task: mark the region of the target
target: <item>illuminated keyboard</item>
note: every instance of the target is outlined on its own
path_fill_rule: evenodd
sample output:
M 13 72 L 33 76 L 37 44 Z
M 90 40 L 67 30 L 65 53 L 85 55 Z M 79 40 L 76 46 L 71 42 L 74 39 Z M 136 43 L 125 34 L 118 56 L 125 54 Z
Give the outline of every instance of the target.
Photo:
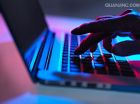
M 103 48 L 101 43 L 99 43 L 97 48 L 95 52 L 93 53 L 92 54 L 89 50 L 84 53 L 85 54 L 79 55 L 75 55 L 74 52 L 75 48 L 77 47 L 81 40 L 82 40 L 87 36 L 83 36 L 69 35 L 67 34 L 65 37 L 63 52 L 62 61 L 62 72 L 76 72 L 81 73 L 98 74 L 109 75 L 118 76 L 135 77 L 135 75 L 133 71 L 130 66 L 125 57 L 123 57 L 115 56 L 115 55 L 108 52 Z

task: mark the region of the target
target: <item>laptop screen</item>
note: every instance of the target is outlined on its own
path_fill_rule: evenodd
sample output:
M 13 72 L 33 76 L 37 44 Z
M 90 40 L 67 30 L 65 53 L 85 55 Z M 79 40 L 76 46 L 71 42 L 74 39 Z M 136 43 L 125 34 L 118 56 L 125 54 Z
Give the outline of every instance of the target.
M 23 55 L 26 51 L 32 44 L 42 32 L 47 26 L 45 22 L 44 16 L 39 5 L 38 0 L 0 0 L 0 5 L 2 13 L 5 19 L 8 24 L 10 31 L 11 31 L 15 41 L 17 44 L 19 49 L 22 53 Z

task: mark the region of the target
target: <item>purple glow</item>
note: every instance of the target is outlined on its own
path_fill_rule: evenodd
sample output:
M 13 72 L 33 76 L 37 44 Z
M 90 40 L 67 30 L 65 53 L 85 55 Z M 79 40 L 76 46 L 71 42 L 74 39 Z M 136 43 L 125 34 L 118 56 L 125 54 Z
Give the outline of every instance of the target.
M 0 42 L 7 42 L 12 41 L 12 39 L 10 35 L 10 33 L 4 20 L 1 14 L 0 15 Z

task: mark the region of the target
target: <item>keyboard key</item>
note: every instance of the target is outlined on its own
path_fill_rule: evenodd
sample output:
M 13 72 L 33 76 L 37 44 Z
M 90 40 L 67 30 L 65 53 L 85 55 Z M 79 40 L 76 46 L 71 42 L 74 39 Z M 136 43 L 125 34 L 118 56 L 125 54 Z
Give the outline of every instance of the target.
M 63 57 L 63 60 L 68 60 L 68 57 Z
M 129 66 L 129 63 L 126 61 L 119 61 L 117 62 L 121 65 Z
M 114 67 L 110 67 L 108 68 L 109 74 L 110 75 L 120 75 L 120 73 L 118 69 L 119 68 Z
M 81 72 L 80 68 L 78 67 L 76 68 L 70 68 L 70 71 L 73 72 Z
M 111 54 L 110 54 L 104 51 L 107 51 L 104 49 L 102 49 L 104 55 L 103 56 L 105 60 L 105 64 L 107 68 L 108 66 L 108 73 L 109 75 L 118 76 L 120 75 L 120 73 L 115 61 Z M 105 52 L 105 53 L 104 54 L 104 52 Z
M 93 73 L 94 71 L 94 67 L 93 69 L 92 62 L 93 58 L 91 57 L 85 57 L 85 58 L 81 60 L 81 66 L 83 70 L 83 72 L 88 73 Z
M 104 54 L 105 62 L 106 60 L 105 64 L 108 68 L 109 75 L 120 75 L 120 73 L 115 61 L 112 56 L 111 54 Z
M 107 74 L 107 72 L 104 67 L 102 68 L 97 68 L 99 67 L 95 68 L 98 75 L 99 74 Z
M 77 57 L 72 57 L 71 55 L 70 62 L 70 71 L 73 72 L 81 72 L 80 67 L 80 59 L 78 55 L 75 56 Z
M 99 63 L 105 64 L 104 63 L 104 62 L 101 56 L 99 57 L 95 60 Z
M 67 72 L 67 68 L 62 68 L 62 72 Z
M 132 70 L 131 65 L 130 67 L 129 63 L 124 61 L 125 62 L 118 62 L 120 66 L 121 69 L 124 70 Z
M 116 59 L 120 67 L 121 72 L 122 76 L 131 77 L 135 77 L 135 75 L 131 67 L 127 61 L 125 57 L 115 56 Z
M 80 67 L 80 60 L 79 56 L 74 54 L 74 52 L 76 48 L 78 45 L 78 43 L 77 36 L 73 35 L 71 37 L 70 53 L 70 71 L 73 72 L 81 72 Z
M 127 71 L 121 70 L 122 75 L 124 76 L 131 77 L 135 77 L 134 72 L 132 71 Z
M 109 75 L 112 75 L 115 76 L 113 75 L 118 76 L 120 75 L 119 71 L 115 70 L 116 71 L 110 70 L 109 73 Z
M 63 72 L 67 72 L 68 68 L 67 65 L 68 67 L 68 35 L 66 35 L 65 38 L 63 50 L 62 63 L 62 70 Z
M 107 74 L 107 72 L 105 68 L 105 65 L 103 64 L 94 64 L 96 72 L 98 73 L 96 74 Z
M 126 76 L 129 77 L 127 76 L 131 77 L 135 77 L 135 75 L 132 69 L 129 64 L 130 63 L 123 61 L 125 62 L 119 62 L 120 67 L 122 75 L 125 76 Z

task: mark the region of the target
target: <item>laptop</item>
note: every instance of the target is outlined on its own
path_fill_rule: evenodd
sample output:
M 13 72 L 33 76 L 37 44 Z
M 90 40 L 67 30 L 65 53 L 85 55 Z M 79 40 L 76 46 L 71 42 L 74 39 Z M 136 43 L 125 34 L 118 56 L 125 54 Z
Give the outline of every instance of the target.
M 37 83 L 45 84 L 46 85 L 65 86 L 69 87 L 88 88 L 92 89 L 93 88 L 108 90 L 130 91 L 135 92 L 140 92 L 140 67 L 136 67 L 135 61 L 132 61 L 127 57 L 123 57 L 114 55 L 115 54 L 110 53 L 102 46 L 102 42 L 99 43 L 97 49 L 92 54 L 89 50 L 81 55 L 75 55 L 74 52 L 75 49 L 80 43 L 88 34 L 85 34 L 81 36 L 77 36 L 68 32 L 63 32 L 63 34 L 56 34 L 59 30 L 50 30 L 39 4 L 38 0 L 11 0 L 13 1 L 5 0 L 0 0 L 0 8 L 4 18 L 10 30 L 15 43 L 22 58 L 33 81 Z M 119 41 L 124 40 L 120 37 L 116 37 L 118 38 L 113 40 L 113 44 Z M 135 55 L 130 58 L 137 59 L 136 61 L 139 62 L 138 55 Z M 127 39 L 131 39 L 128 36 Z

